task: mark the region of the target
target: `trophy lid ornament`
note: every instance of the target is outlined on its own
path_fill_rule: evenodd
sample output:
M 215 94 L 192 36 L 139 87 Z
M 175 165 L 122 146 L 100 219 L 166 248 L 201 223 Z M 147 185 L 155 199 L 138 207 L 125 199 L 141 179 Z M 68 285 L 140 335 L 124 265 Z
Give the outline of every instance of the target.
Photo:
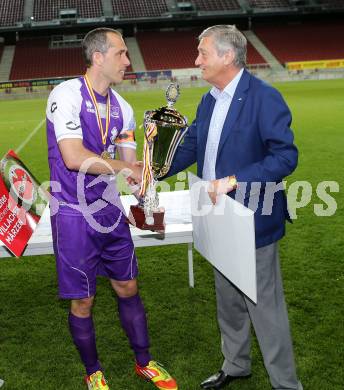
M 172 108 L 178 99 L 180 95 L 180 89 L 178 84 L 171 83 L 167 88 L 165 93 L 167 102 L 169 108 Z
M 187 118 L 178 112 L 174 107 L 174 105 L 177 101 L 180 95 L 180 90 L 178 84 L 170 83 L 167 88 L 165 94 L 167 102 L 167 106 L 161 107 L 155 110 L 146 111 L 144 115 L 144 123 L 145 129 L 148 123 L 155 123 L 159 126 L 166 127 L 171 127 L 175 128 L 184 129 L 187 127 Z

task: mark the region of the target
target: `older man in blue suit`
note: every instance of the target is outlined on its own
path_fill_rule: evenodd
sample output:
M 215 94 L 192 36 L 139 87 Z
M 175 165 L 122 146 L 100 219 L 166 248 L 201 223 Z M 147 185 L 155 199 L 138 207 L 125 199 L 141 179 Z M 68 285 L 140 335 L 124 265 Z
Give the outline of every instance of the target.
M 197 161 L 198 176 L 210 182 L 209 194 L 214 204 L 221 193 L 238 199 L 247 206 L 255 204 L 255 221 L 257 276 L 257 305 L 245 296 L 227 279 L 215 269 L 215 282 L 217 298 L 218 320 L 222 338 L 222 349 L 224 360 L 221 370 L 204 381 L 200 386 L 206 389 L 219 389 L 238 379 L 246 378 L 251 375 L 250 342 L 250 326 L 252 321 L 273 389 L 303 389 L 297 378 L 287 311 L 283 291 L 278 254 L 278 240 L 285 235 L 285 221 L 289 219 L 285 194 L 280 181 L 292 172 L 297 166 L 298 152 L 293 143 L 293 134 L 290 128 L 291 116 L 289 109 L 278 91 L 245 70 L 247 41 L 243 34 L 232 25 L 221 25 L 208 28 L 199 36 L 198 56 L 195 63 L 202 71 L 202 77 L 214 87 L 202 97 L 196 116 L 182 145 L 178 148 L 169 176 L 179 172 Z

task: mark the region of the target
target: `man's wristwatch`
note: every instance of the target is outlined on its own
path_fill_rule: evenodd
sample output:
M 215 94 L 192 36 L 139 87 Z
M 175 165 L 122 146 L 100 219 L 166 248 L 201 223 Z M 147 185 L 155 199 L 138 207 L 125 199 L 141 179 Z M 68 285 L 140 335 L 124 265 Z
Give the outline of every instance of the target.
M 238 186 L 237 180 L 235 176 L 233 175 L 229 176 L 228 177 L 228 182 L 229 186 L 233 189 L 236 189 Z

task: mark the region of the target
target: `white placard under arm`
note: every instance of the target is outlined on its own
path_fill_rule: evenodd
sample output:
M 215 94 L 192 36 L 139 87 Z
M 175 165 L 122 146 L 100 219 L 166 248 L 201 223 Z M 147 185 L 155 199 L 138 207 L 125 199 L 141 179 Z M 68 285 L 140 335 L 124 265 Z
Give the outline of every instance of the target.
M 224 195 L 220 197 L 216 205 L 213 206 L 207 192 L 207 188 L 208 182 L 203 181 L 192 173 L 188 172 L 190 191 L 194 246 L 207 260 L 250 299 L 257 304 L 256 271 L 255 238 L 254 223 L 254 212 L 231 198 Z

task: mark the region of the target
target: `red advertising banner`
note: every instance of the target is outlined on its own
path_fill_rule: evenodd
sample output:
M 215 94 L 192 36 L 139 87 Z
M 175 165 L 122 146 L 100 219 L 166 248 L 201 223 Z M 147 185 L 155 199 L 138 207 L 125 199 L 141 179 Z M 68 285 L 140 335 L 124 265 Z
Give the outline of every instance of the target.
M 9 250 L 17 257 L 21 256 L 31 236 L 35 229 L 48 202 L 48 197 L 46 192 L 39 187 L 41 186 L 14 151 L 10 150 L 0 161 L 0 239 Z

